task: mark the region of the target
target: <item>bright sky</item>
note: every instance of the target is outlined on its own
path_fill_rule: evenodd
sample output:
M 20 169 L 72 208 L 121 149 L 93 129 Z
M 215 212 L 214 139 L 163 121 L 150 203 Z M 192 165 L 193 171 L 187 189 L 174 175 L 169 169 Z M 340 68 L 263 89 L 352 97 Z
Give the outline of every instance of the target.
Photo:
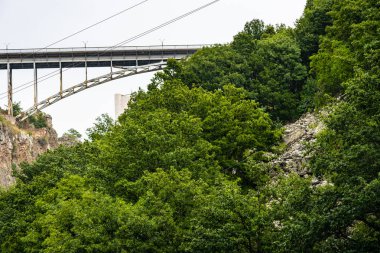
M 0 0 L 0 48 L 5 49 L 7 45 L 11 49 L 44 47 L 77 31 L 142 1 L 139 0 Z M 289 26 L 294 26 L 294 22 L 301 16 L 306 0 L 222 0 L 216 4 L 180 21 L 137 40 L 129 46 L 142 45 L 160 45 L 162 41 L 167 45 L 205 44 L 224 43 L 230 42 L 233 36 L 243 29 L 245 23 L 255 18 L 261 19 L 268 24 L 276 24 L 283 23 Z M 111 46 L 207 3 L 212 0 L 150 0 L 140 6 L 76 36 L 58 44 L 53 47 L 81 47 L 85 41 L 88 47 Z M 63 100 L 43 110 L 52 116 L 54 127 L 60 135 L 72 127 L 82 133 L 93 124 L 95 118 L 104 112 L 114 117 L 114 93 L 128 94 L 136 90 L 140 87 L 144 89 L 152 77 L 153 73 L 149 73 L 117 80 L 85 91 Z M 57 92 L 59 87 L 59 76 L 39 84 L 39 98 L 43 99 Z M 63 74 L 65 89 L 84 80 L 84 69 L 71 69 Z M 13 70 L 13 85 L 16 87 L 29 81 L 33 80 L 33 70 Z M 14 101 L 20 101 L 24 109 L 31 107 L 33 100 L 33 87 L 14 95 Z M 89 68 L 89 79 L 109 72 L 108 68 Z M 7 80 L 6 71 L 2 70 L 0 74 L 0 93 L 6 92 Z M 39 70 L 39 75 L 46 74 L 54 70 Z M 6 100 L 0 101 L 0 107 L 5 108 Z

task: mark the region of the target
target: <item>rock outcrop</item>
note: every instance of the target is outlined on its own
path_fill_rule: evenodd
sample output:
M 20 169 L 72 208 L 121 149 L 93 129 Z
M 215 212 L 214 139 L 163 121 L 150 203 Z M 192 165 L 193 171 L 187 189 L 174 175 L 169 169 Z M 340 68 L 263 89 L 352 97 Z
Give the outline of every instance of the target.
M 58 144 L 61 145 L 68 147 L 71 147 L 76 145 L 80 143 L 82 143 L 81 142 L 80 138 L 65 133 L 60 137 L 58 139 Z
M 4 187 L 6 188 L 14 184 L 15 180 L 12 176 L 12 168 L 19 165 L 22 162 L 31 162 L 35 160 L 37 156 L 45 152 L 50 149 L 56 148 L 58 145 L 58 140 L 56 131 L 52 128 L 50 116 L 46 116 L 47 127 L 38 129 L 31 128 L 23 129 L 20 128 L 14 124 L 14 118 L 2 115 L 0 115 L 0 187 Z
M 311 174 L 308 167 L 308 162 L 310 157 L 307 146 L 312 143 L 316 141 L 316 136 L 324 127 L 322 122 L 315 113 L 308 113 L 303 116 L 295 122 L 285 126 L 284 137 L 284 142 L 286 146 L 285 151 L 278 157 L 272 161 L 273 166 L 279 167 L 286 173 L 295 172 L 301 176 L 306 177 Z

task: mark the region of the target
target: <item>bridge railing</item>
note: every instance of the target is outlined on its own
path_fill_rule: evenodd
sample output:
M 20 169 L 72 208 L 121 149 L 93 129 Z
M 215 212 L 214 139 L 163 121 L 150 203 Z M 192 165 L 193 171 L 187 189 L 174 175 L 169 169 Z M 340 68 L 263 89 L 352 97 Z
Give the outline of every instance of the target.
M 74 52 L 95 51 L 100 52 L 105 51 L 103 52 L 112 51 L 129 51 L 152 50 L 168 50 L 173 49 L 177 50 L 184 49 L 182 50 L 191 49 L 202 49 L 200 48 L 211 46 L 210 44 L 194 44 L 192 45 L 162 45 L 140 46 L 131 46 L 109 47 L 82 47 L 60 48 L 40 48 L 18 49 L 0 49 L 0 54 L 19 54 L 28 55 L 28 54 L 32 55 L 36 53 L 55 53 L 59 52 L 64 53 Z

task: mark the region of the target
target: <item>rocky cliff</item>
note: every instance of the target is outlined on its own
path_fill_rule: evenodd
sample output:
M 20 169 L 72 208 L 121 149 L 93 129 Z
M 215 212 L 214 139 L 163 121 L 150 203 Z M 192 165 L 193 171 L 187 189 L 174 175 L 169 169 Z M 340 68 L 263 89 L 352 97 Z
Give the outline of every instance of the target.
M 38 129 L 32 128 L 34 127 L 21 128 L 15 124 L 15 119 L 12 117 L 0 115 L 0 187 L 4 187 L 6 188 L 12 185 L 16 181 L 12 176 L 12 168 L 23 162 L 30 162 L 36 159 L 38 155 L 58 146 L 58 140 L 56 131 L 52 127 L 50 116 L 46 115 L 46 127 Z
M 309 162 L 311 155 L 310 145 L 316 141 L 319 132 L 324 129 L 324 124 L 321 118 L 328 112 L 321 112 L 317 113 L 308 113 L 304 115 L 299 119 L 296 122 L 285 125 L 283 140 L 284 140 L 285 148 L 284 152 L 273 160 L 271 161 L 272 167 L 279 168 L 287 174 L 294 172 L 305 178 L 311 176 L 312 174 L 309 167 Z M 317 186 L 328 184 L 326 180 L 319 178 L 312 178 L 312 185 Z
M 308 113 L 303 116 L 295 122 L 284 126 L 285 129 L 283 139 L 286 146 L 285 150 L 278 158 L 273 161 L 273 164 L 278 166 L 284 171 L 288 173 L 295 172 L 302 176 L 306 176 L 310 173 L 307 166 L 309 157 L 307 146 L 312 143 L 316 141 L 316 136 L 323 128 L 323 123 L 315 113 L 314 114 Z

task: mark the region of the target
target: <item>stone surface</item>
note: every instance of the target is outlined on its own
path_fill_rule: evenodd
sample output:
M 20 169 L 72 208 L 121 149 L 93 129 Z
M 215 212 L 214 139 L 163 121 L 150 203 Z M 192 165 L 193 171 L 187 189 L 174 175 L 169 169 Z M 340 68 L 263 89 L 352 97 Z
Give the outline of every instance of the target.
M 77 145 L 79 143 L 81 143 L 81 140 L 78 138 L 77 137 L 66 134 L 63 134 L 62 136 L 58 138 L 58 144 L 61 145 L 68 147 L 71 147 Z
M 280 168 L 287 173 L 295 172 L 304 177 L 308 177 L 311 173 L 308 167 L 308 162 L 309 158 L 307 146 L 312 143 L 316 141 L 316 136 L 323 128 L 323 124 L 321 120 L 317 117 L 315 113 L 308 113 L 303 116 L 295 122 L 287 125 L 285 127 L 284 135 L 283 139 L 286 146 L 285 151 L 278 157 L 272 161 L 272 165 Z
M 14 184 L 15 180 L 12 176 L 12 167 L 17 166 L 22 162 L 32 162 L 41 154 L 50 149 L 56 148 L 58 145 L 58 140 L 56 132 L 49 123 L 48 127 L 39 129 L 27 128 L 29 129 L 21 129 L 14 124 L 13 125 L 14 120 L 6 118 L 2 115 L 0 115 L 0 187 L 4 187 L 6 188 Z

